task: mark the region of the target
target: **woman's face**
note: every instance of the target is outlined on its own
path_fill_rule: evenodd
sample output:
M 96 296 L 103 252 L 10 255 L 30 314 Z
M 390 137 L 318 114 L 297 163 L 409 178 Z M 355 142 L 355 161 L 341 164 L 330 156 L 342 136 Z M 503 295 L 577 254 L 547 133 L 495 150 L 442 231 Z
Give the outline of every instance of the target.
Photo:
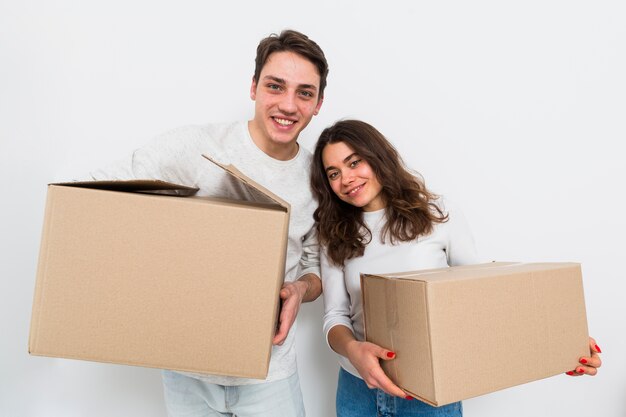
M 339 142 L 326 145 L 322 152 L 322 161 L 326 175 L 332 190 L 342 201 L 367 211 L 375 211 L 385 207 L 382 192 L 382 187 L 368 162 L 363 159 L 345 142 Z

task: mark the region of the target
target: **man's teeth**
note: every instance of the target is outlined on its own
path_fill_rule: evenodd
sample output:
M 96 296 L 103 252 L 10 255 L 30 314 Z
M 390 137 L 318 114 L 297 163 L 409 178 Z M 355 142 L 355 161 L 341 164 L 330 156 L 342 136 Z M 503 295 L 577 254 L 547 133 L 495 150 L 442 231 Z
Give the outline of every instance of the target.
M 285 119 L 275 118 L 274 120 L 279 124 L 284 126 L 288 126 L 293 124 L 295 122 L 290 120 Z

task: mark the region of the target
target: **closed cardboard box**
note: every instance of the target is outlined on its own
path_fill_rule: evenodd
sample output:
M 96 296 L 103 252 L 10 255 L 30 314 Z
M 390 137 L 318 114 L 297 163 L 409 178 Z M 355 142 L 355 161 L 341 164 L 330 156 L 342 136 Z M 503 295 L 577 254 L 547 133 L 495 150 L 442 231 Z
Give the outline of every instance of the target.
M 492 263 L 479 265 L 380 275 L 361 274 L 366 339 L 397 353 L 396 360 L 381 362 L 386 374 L 401 388 L 422 401 L 439 406 L 562 373 L 576 368 L 579 357 L 589 355 L 587 323 L 580 265 L 573 263 Z M 527 358 L 540 358 L 530 365 Z
M 183 196 L 195 190 L 158 181 L 112 181 L 49 185 L 32 314 L 29 348 L 31 354 L 243 377 L 266 378 L 278 308 L 278 293 L 283 282 L 289 218 L 289 205 L 230 167 L 223 167 L 237 178 L 267 196 L 268 203 L 255 203 L 223 199 Z

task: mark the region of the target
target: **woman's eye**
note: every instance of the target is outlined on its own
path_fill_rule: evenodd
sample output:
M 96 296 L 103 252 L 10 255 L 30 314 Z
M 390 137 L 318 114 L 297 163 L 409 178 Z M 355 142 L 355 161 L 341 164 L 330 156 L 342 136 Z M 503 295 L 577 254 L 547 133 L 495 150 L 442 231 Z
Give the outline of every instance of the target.
M 353 168 L 354 168 L 359 165 L 359 163 L 362 161 L 359 159 L 357 160 L 355 160 L 350 163 L 350 167 Z
M 337 172 L 333 172 L 329 174 L 328 175 L 329 180 L 335 180 L 333 179 L 337 178 L 338 173 Z

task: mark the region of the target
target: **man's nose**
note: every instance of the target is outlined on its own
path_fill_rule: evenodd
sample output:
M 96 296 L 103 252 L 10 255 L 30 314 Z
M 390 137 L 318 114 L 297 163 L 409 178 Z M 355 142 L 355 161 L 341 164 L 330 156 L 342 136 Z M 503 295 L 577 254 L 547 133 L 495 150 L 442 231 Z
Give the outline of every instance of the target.
M 279 103 L 279 108 L 281 112 L 288 113 L 295 113 L 297 110 L 295 92 L 288 92 L 283 95 Z

